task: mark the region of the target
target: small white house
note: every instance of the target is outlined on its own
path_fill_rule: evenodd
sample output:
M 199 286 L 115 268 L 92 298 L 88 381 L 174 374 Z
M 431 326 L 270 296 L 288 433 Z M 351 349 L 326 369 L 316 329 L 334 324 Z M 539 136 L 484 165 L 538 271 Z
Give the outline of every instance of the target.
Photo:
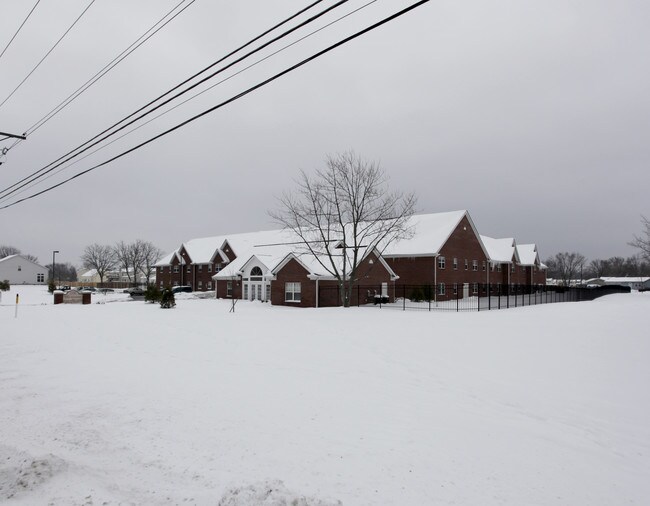
M 32 261 L 21 255 L 11 255 L 4 258 L 0 259 L 0 280 L 8 280 L 11 285 L 26 284 L 46 284 L 48 276 L 48 269 Z

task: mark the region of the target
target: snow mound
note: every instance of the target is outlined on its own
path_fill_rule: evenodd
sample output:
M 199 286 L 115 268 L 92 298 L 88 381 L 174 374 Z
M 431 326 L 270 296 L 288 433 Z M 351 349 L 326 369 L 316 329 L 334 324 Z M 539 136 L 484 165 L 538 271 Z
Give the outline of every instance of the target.
M 56 475 L 64 471 L 67 466 L 63 460 L 51 454 L 41 458 L 33 458 L 22 452 L 8 452 L 2 451 L 4 457 L 0 463 L 0 496 L 0 500 L 10 499 L 21 493 L 32 491 Z
M 278 480 L 272 480 L 245 486 L 232 488 L 225 493 L 219 502 L 217 506 L 341 506 L 342 502 L 325 500 L 295 494 L 287 489 L 282 481 Z

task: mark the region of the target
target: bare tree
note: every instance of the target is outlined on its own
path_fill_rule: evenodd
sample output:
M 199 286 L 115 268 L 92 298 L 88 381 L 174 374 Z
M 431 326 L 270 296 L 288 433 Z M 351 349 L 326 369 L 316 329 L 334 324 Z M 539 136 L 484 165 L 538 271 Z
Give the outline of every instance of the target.
M 149 242 L 138 239 L 132 243 L 118 242 L 113 248 L 114 255 L 118 264 L 126 273 L 129 283 L 138 284 L 138 275 L 141 274 L 148 280 L 154 268 L 153 266 L 162 255 L 162 251 Z
M 607 260 L 596 259 L 589 262 L 589 272 L 591 277 L 599 278 L 606 275 L 609 265 Z
M 116 264 L 116 259 L 114 249 L 110 246 L 95 243 L 86 247 L 81 257 L 84 267 L 88 269 L 95 269 L 100 279 L 100 283 L 103 283 L 106 273 L 114 268 Z
M 317 170 L 314 176 L 309 176 L 302 170 L 296 183 L 297 189 L 279 198 L 279 209 L 269 213 L 275 221 L 295 234 L 302 250 L 311 254 L 324 270 L 337 279 L 343 305 L 348 308 L 353 288 L 357 282 L 357 271 L 366 249 L 376 247 L 382 250 L 393 241 L 410 236 L 412 232 L 408 226 L 408 218 L 413 215 L 416 198 L 413 193 L 389 192 L 387 185 L 387 176 L 377 163 L 366 161 L 351 151 L 326 158 L 325 168 Z
M 152 243 L 147 241 L 138 241 L 141 242 L 142 252 L 142 262 L 141 271 L 148 284 L 156 262 L 163 256 L 164 252 Z
M 650 262 L 650 220 L 642 215 L 641 220 L 644 229 L 640 236 L 635 235 L 633 240 L 629 244 L 639 249 L 640 249 L 642 257 L 646 260 Z
M 118 265 L 125 273 L 130 284 L 135 284 L 137 277 L 137 273 L 139 269 L 139 260 L 137 257 L 137 252 L 134 253 L 132 246 L 133 245 L 120 240 L 113 248 L 113 251 Z
M 12 246 L 6 245 L 0 245 L 0 259 L 9 256 L 13 255 L 20 254 L 20 250 L 19 249 Z
M 585 257 L 579 253 L 573 252 L 562 252 L 547 260 L 547 264 L 552 270 L 554 276 L 561 280 L 564 286 L 570 286 L 572 280 L 575 280 L 581 273 L 586 261 Z

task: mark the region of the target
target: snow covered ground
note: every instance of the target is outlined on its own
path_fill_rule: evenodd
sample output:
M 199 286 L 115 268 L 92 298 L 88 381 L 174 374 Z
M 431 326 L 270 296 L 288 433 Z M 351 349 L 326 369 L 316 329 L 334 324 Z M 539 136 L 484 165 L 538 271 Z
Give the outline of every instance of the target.
M 650 502 L 650 335 L 648 328 L 650 294 L 611 295 L 592 302 L 555 304 L 481 313 L 442 313 L 386 311 L 375 307 L 344 309 L 295 309 L 239 301 L 233 315 L 228 302 L 184 297 L 172 311 L 116 294 L 94 297 L 90 306 L 54 305 L 43 287 L 15 287 L 3 294 L 0 310 L 0 501 L 10 505 L 68 505 L 187 504 L 324 506 L 329 505 L 644 505 Z M 15 292 L 21 293 L 17 319 L 14 315 Z

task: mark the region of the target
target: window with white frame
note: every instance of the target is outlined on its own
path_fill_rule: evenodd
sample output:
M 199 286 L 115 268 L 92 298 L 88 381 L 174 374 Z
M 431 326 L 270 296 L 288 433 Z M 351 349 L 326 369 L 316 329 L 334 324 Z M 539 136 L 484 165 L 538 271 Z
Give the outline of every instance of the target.
M 472 270 L 474 271 L 478 271 L 478 262 L 477 260 L 473 260 L 472 263 Z
M 516 267 L 514 263 L 511 266 L 511 272 L 514 273 L 515 273 L 515 271 Z
M 454 257 L 453 260 L 453 269 L 456 270 L 458 269 L 458 259 Z
M 445 257 L 444 256 L 440 256 L 438 259 L 438 265 L 439 269 L 445 269 L 446 261 Z
M 301 282 L 285 282 L 285 302 L 301 302 Z
M 485 271 L 486 271 L 486 261 L 482 261 L 482 270 Z
M 249 287 L 247 283 L 245 283 L 243 287 L 243 299 L 246 300 L 248 299 L 248 289 Z
M 37 273 L 37 282 L 40 283 L 44 282 L 44 274 L 42 273 Z
M 457 295 L 458 291 L 458 283 L 454 283 L 453 286 L 453 294 L 456 295 Z
M 478 283 L 473 283 L 473 287 L 472 290 L 474 294 L 477 294 L 478 292 Z
M 174 265 L 173 270 L 174 273 L 178 273 L 179 271 L 179 267 L 178 265 Z
M 232 281 L 228 281 L 227 284 L 227 297 L 232 297 L 233 287 L 233 283 Z
M 198 272 L 201 273 L 202 271 L 203 266 L 201 263 L 198 267 Z
M 217 263 L 215 267 L 215 272 L 220 272 L 222 268 L 222 264 L 221 263 Z
M 202 281 L 198 281 L 198 288 L 201 289 L 202 289 Z
M 212 264 L 210 264 L 212 263 L 208 264 L 207 270 L 208 272 L 212 272 Z
M 187 273 L 191 273 L 191 267 L 189 264 L 187 267 Z
M 502 264 L 497 264 L 497 272 L 501 272 L 502 270 Z
M 468 270 L 469 262 L 468 264 L 468 259 L 465 259 L 465 261 L 464 266 L 466 271 Z
M 445 295 L 445 284 L 443 283 L 439 283 L 438 288 L 438 294 L 441 295 Z

